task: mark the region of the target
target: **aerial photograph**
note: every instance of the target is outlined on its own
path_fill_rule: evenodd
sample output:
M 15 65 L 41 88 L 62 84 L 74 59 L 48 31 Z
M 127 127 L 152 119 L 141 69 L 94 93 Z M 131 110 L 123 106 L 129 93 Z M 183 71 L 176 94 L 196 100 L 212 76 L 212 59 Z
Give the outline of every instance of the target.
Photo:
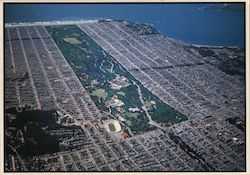
M 74 3 L 5 3 L 3 4 L 4 16 L 3 27 L 4 39 L 4 107 L 3 116 L 4 153 L 3 172 L 9 172 L 181 172 L 246 172 L 246 45 L 245 20 L 246 2 L 210 3 Z

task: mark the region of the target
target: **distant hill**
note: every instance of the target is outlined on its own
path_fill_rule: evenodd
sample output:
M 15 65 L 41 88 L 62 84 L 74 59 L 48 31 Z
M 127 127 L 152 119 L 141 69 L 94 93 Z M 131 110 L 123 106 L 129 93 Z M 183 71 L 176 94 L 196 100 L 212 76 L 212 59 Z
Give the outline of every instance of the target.
M 212 10 L 227 11 L 236 12 L 240 12 L 244 10 L 244 4 L 242 3 L 235 3 L 231 4 L 226 3 L 222 4 L 214 4 L 210 5 L 200 8 L 202 10 Z

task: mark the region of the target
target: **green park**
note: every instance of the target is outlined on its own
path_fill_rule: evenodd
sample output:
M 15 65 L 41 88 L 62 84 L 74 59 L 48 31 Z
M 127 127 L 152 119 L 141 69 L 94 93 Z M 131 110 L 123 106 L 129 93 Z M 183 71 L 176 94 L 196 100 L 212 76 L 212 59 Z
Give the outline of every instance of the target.
M 138 134 L 156 129 L 157 127 L 150 124 L 146 112 L 150 115 L 153 120 L 163 126 L 168 126 L 182 121 L 187 119 L 187 117 L 183 115 L 162 101 L 151 92 L 142 86 L 138 80 L 137 80 L 127 71 L 118 62 L 85 33 L 75 25 L 62 25 L 58 26 L 47 26 L 46 28 L 52 37 L 72 68 L 98 108 L 105 118 L 116 119 L 121 123 L 124 130 L 130 129 L 134 134 Z

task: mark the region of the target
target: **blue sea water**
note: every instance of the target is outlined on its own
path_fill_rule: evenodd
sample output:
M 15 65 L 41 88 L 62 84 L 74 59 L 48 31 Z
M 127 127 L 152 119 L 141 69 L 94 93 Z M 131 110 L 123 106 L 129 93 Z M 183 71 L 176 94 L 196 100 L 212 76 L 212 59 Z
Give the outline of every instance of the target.
M 163 34 L 168 37 L 177 39 L 186 42 L 196 44 L 213 45 L 236 46 L 244 47 L 244 8 L 240 11 L 212 10 L 201 10 L 200 8 L 210 4 L 198 3 L 193 3 L 183 4 L 179 3 L 177 4 L 5 4 L 4 13 L 5 11 L 5 23 L 33 22 L 40 21 L 68 20 L 91 19 L 103 19 L 107 18 L 112 19 L 123 19 L 138 23 L 147 23 L 152 25 Z

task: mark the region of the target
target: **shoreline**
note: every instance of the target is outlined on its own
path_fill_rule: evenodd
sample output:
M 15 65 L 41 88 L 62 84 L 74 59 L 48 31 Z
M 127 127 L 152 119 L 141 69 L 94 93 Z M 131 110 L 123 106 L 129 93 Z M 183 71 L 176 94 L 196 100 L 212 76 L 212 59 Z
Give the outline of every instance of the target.
M 62 21 L 64 20 L 58 21 L 42 21 L 32 22 L 28 22 L 12 23 L 5 23 L 4 26 L 7 27 L 11 27 L 28 26 L 36 26 L 40 25 L 44 26 L 49 25 L 62 25 L 79 24 L 86 23 L 97 22 L 102 19 L 90 20 L 85 20 L 81 19 L 83 20 L 70 20 Z M 111 21 L 110 19 L 104 19 L 108 21 L 110 20 Z
M 210 45 L 196 44 L 190 44 L 190 46 L 192 46 L 200 48 L 205 47 L 205 48 L 216 49 L 230 48 L 234 49 L 238 48 L 242 48 L 244 47 L 234 46 L 236 45 L 229 46 L 217 45 L 219 46 L 215 45 Z
M 46 26 L 51 25 L 49 26 L 58 25 L 71 25 L 78 24 L 91 23 L 101 21 L 103 20 L 108 21 L 115 21 L 111 19 L 102 19 L 88 20 L 82 19 L 80 20 L 72 20 L 48 21 L 27 22 L 13 23 L 6 23 L 5 22 L 4 27 L 13 27 L 30 26 Z M 218 45 L 213 45 L 199 44 L 191 43 L 177 39 L 173 38 L 167 37 L 168 38 L 182 44 L 186 46 L 192 46 L 200 48 L 203 47 L 214 49 L 231 48 L 245 48 L 235 45 L 228 46 Z M 161 35 L 165 36 L 164 34 L 160 33 Z

